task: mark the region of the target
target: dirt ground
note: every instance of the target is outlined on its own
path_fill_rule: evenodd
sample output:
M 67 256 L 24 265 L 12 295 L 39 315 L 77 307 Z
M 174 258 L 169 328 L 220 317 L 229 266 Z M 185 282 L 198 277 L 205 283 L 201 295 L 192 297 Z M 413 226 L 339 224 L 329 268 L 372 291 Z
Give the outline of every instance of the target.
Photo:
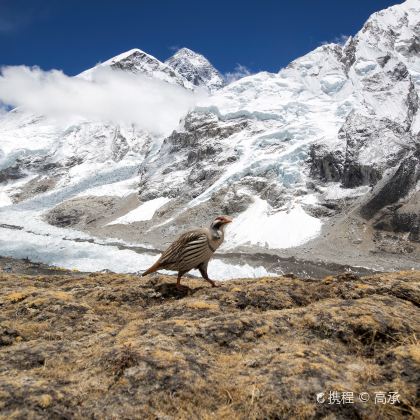
M 360 278 L 352 273 L 317 280 L 282 277 L 236 280 L 223 283 L 220 288 L 209 288 L 203 280 L 185 279 L 182 290 L 175 289 L 173 277 L 156 274 L 145 277 L 107 273 L 47 273 L 35 275 L 10 273 L 2 271 L 0 277 L 0 418 L 7 419 L 277 419 L 283 418 L 370 419 L 419 418 L 418 395 L 420 354 L 418 340 L 420 329 L 420 272 L 414 271 L 374 275 Z M 385 403 L 375 400 L 382 392 L 386 395 Z M 359 396 L 368 392 L 369 400 L 363 403 Z M 398 401 L 390 402 L 393 393 L 398 393 Z

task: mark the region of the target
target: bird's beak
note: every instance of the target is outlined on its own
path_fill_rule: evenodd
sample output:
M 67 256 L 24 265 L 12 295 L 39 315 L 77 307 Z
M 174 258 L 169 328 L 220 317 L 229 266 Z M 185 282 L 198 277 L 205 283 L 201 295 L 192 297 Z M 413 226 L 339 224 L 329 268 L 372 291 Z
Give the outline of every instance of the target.
M 225 224 L 230 223 L 234 220 L 233 219 L 228 217 L 225 217 Z

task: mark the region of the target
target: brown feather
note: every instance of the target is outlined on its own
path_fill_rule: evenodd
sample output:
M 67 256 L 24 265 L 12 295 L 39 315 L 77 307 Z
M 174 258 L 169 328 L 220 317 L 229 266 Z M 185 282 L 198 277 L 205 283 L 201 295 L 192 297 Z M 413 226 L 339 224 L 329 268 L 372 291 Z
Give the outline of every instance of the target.
M 141 275 L 143 276 L 156 271 L 161 268 L 178 271 L 185 271 L 185 272 L 197 267 L 200 263 L 210 259 L 213 253 L 209 245 L 209 234 L 208 229 L 197 229 L 184 233 L 179 237 L 165 250 L 157 261 Z
M 158 260 L 149 268 L 142 274 L 142 276 L 146 276 L 146 275 L 157 271 L 160 267 L 160 261 Z
M 220 228 L 195 229 L 185 233 L 180 236 L 165 250 L 157 261 L 141 275 L 145 276 L 160 269 L 164 269 L 178 271 L 179 276 L 193 269 L 198 268 L 200 272 L 205 273 L 205 278 L 209 281 L 207 273 L 207 265 L 216 250 L 221 244 L 224 238 L 223 226 Z

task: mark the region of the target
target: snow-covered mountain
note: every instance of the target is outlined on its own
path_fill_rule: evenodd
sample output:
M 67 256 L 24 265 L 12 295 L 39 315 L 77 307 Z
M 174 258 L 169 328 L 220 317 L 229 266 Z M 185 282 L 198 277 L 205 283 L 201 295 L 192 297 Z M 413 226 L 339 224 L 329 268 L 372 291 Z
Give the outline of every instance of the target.
M 98 64 L 98 65 L 81 73 L 79 76 L 90 81 L 95 73 L 105 68 L 110 68 L 114 70 L 120 70 L 134 74 L 140 74 L 145 75 L 173 84 L 177 84 L 191 90 L 194 85 L 181 75 L 176 72 L 174 68 L 160 61 L 151 55 L 139 49 L 132 49 L 110 59 Z
M 171 57 L 164 62 L 166 64 L 177 71 L 181 75 L 194 85 L 194 86 L 206 88 L 212 92 L 217 90 L 224 86 L 225 82 L 221 75 L 211 64 L 205 57 L 187 48 L 183 48 L 179 50 Z
M 420 121 L 419 102 L 420 78 L 420 0 L 408 0 L 403 3 L 373 14 L 358 33 L 343 46 L 332 44 L 324 45 L 291 63 L 276 74 L 263 72 L 243 78 L 224 87 L 222 78 L 204 57 L 184 48 L 164 63 L 139 50 L 129 51 L 79 75 L 88 80 L 103 66 L 155 78 L 190 89 L 205 86 L 212 94 L 199 102 L 182 120 L 169 136 L 159 136 L 130 125 L 85 121 L 58 126 L 45 119 L 16 109 L 0 119 L 0 174 L 2 207 L 0 211 L 0 253 L 30 257 L 67 266 L 84 266 L 80 260 L 87 257 L 94 268 L 128 269 L 117 249 L 113 260 L 107 253 L 106 263 L 95 247 L 113 240 L 160 249 L 180 231 L 193 225 L 206 225 L 215 214 L 226 213 L 235 217 L 223 248 L 227 252 L 265 253 L 381 269 L 419 267 L 420 207 Z M 56 256 L 35 249 L 40 235 L 51 235 L 55 240 Z M 76 247 L 69 248 L 63 237 L 80 239 Z M 219 266 L 218 270 L 238 275 L 237 271 Z M 8 240 L 14 224 L 16 241 Z M 58 251 L 61 247 L 69 253 L 67 259 Z M 95 245 L 85 243 L 94 239 Z
M 93 75 L 104 68 L 110 68 L 116 70 L 120 70 L 134 74 L 140 74 L 144 75 L 173 84 L 177 84 L 188 89 L 203 88 L 211 92 L 213 92 L 223 87 L 225 83 L 223 77 L 211 64 L 205 57 L 187 48 L 182 48 L 164 62 L 139 49 L 133 49 L 116 56 L 94 67 L 83 72 L 78 76 L 87 80 L 92 80 Z

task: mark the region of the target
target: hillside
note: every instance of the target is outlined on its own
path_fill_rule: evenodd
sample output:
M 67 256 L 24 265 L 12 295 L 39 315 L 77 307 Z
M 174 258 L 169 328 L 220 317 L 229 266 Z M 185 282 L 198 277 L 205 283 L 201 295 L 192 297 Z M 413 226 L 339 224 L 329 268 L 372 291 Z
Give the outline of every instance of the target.
M 158 275 L 145 277 L 108 273 L 85 274 L 44 270 L 37 275 L 0 272 L 0 418 L 25 418 L 167 419 L 190 418 L 214 419 L 301 418 L 400 418 L 419 415 L 416 399 L 420 358 L 417 338 L 419 333 L 420 273 L 415 271 L 376 275 L 360 278 L 352 274 L 327 277 L 322 280 L 300 279 L 289 276 L 230 281 L 215 289 L 196 279 L 184 280 L 185 288 L 176 290 L 173 277 Z M 354 392 L 354 403 L 328 404 L 329 391 Z M 398 392 L 400 403 L 374 404 L 376 392 Z M 371 400 L 362 403 L 357 396 L 363 392 L 370 393 Z M 316 403 L 316 394 L 325 392 L 325 403 Z

